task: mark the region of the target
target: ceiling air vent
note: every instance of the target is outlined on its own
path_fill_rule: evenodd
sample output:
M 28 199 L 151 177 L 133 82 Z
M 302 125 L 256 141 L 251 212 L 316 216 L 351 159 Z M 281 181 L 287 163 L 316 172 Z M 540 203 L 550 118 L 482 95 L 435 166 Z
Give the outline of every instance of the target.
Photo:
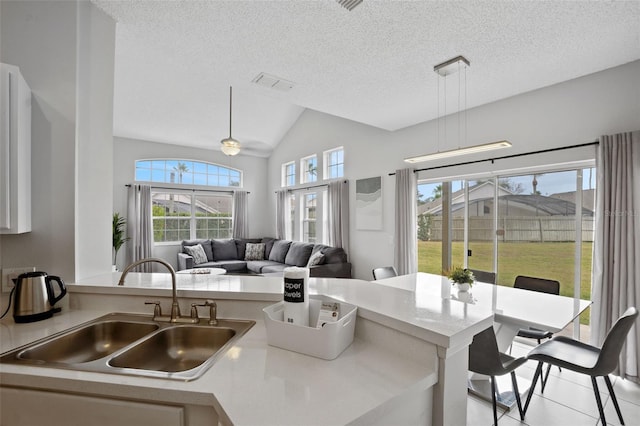
M 252 82 L 264 87 L 278 90 L 283 91 L 288 91 L 292 89 L 295 85 L 295 83 L 263 72 L 261 73 L 252 80 Z
M 362 3 L 363 0 L 336 0 L 340 5 L 346 8 L 346 9 L 350 11 L 352 10 L 361 3 Z

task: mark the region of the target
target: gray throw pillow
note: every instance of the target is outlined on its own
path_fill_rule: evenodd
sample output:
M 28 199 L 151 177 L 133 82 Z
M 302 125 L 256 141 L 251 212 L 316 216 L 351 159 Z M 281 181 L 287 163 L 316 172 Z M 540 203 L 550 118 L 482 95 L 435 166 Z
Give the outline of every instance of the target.
M 185 246 L 184 249 L 187 253 L 192 256 L 194 260 L 194 264 L 198 265 L 199 264 L 206 263 L 208 260 L 202 245 L 198 244 L 191 246 Z
M 250 261 L 251 260 L 264 260 L 265 244 L 263 243 L 246 243 L 246 248 L 244 260 Z
M 303 267 L 307 265 L 310 256 L 313 249 L 313 244 L 300 242 L 292 242 L 290 246 L 285 259 L 285 263 L 288 265 L 292 265 L 300 267 Z
M 325 257 L 323 253 L 318 251 L 311 255 L 308 262 L 307 267 L 316 266 L 324 263 Z
M 230 260 L 238 260 L 238 255 L 235 241 L 232 239 L 213 239 L 212 242 L 214 261 Z
M 269 260 L 281 263 L 285 263 L 285 259 L 288 251 L 292 241 L 280 240 L 276 240 L 274 243 L 269 256 Z

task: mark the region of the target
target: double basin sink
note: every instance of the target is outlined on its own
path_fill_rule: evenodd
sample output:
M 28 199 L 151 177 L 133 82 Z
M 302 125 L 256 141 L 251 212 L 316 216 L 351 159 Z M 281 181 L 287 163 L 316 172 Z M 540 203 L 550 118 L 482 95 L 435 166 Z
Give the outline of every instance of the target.
M 201 319 L 199 323 L 186 325 L 154 322 L 150 316 L 133 314 L 112 313 L 0 355 L 0 364 L 29 365 L 96 372 L 143 376 L 189 381 L 198 378 L 242 336 L 254 325 L 255 320 L 219 319 L 216 326 L 209 325 L 206 319 Z

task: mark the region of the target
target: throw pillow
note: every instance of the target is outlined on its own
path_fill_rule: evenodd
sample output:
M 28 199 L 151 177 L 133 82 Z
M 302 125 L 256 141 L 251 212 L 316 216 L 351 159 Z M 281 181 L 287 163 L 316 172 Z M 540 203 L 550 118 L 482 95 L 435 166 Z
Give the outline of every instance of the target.
M 232 239 L 213 239 L 212 242 L 214 261 L 231 260 L 238 260 L 238 254 L 235 241 Z
M 307 266 L 308 267 L 319 265 L 324 263 L 325 258 L 324 254 L 319 251 L 315 253 L 309 258 L 309 260 Z
M 247 243 L 246 246 L 245 257 L 244 259 L 248 261 L 253 260 L 264 260 L 265 244 L 263 243 Z
M 294 266 L 303 267 L 307 265 L 314 246 L 313 244 L 300 242 L 292 242 L 285 258 L 285 264 Z
M 285 259 L 288 251 L 292 241 L 282 240 L 276 240 L 273 245 L 273 246 L 269 255 L 269 260 L 281 263 L 285 263 Z
M 185 246 L 184 249 L 187 253 L 192 256 L 196 265 L 208 262 L 207 257 L 203 248 L 201 244 L 197 244 L 192 246 Z

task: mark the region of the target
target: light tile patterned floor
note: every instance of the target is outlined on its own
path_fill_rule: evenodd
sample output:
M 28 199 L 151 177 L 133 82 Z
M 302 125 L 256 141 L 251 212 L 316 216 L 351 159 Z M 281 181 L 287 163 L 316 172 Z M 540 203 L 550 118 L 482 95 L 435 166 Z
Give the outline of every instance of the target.
M 517 407 L 506 413 L 498 407 L 498 425 L 503 426 L 523 425 L 534 426 L 595 426 L 600 425 L 598 410 L 589 377 L 565 370 L 560 371 L 553 367 L 544 394 L 540 394 L 540 384 L 537 385 L 524 421 L 520 421 Z M 640 385 L 611 375 L 611 379 L 621 410 L 626 426 L 640 426 Z M 468 397 L 467 426 L 490 426 L 493 422 L 493 417 L 491 403 L 471 395 Z M 616 425 L 620 424 L 604 381 L 599 379 L 598 384 L 604 406 L 607 424 Z M 536 365 L 532 360 L 517 369 L 517 376 L 532 379 Z M 515 342 L 511 352 L 515 356 L 525 355 L 532 347 L 523 343 Z

